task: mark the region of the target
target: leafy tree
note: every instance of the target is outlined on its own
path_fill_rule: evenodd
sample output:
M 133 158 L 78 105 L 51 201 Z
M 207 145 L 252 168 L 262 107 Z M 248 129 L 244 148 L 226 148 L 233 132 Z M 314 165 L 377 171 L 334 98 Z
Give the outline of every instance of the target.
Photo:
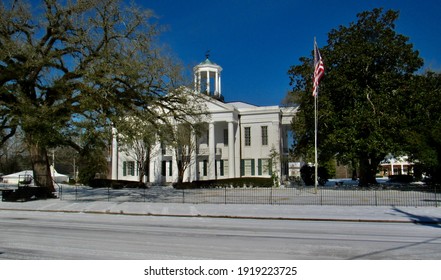
M 1 145 L 14 135 L 18 128 L 22 130 L 31 158 L 37 185 L 46 186 L 50 192 L 54 190 L 50 175 L 49 163 L 47 150 L 62 145 L 68 145 L 73 147 L 84 156 L 99 147 L 98 140 L 109 136 L 110 125 L 128 114 L 142 112 L 143 117 L 148 116 L 147 120 L 155 120 L 163 114 L 185 115 L 179 104 L 187 102 L 182 95 L 169 93 L 178 85 L 176 77 L 179 70 L 170 58 L 164 57 L 154 43 L 159 30 L 152 21 L 152 12 L 125 5 L 123 1 L 113 0 L 60 1 L 52 0 L 42 0 L 39 6 L 33 6 L 24 0 L 0 1 L 0 137 Z M 77 142 L 79 138 L 91 139 L 96 138 L 95 142 L 87 141 Z M 85 147 L 89 143 L 93 147 Z
M 401 106 L 406 98 L 406 90 L 413 75 L 422 65 L 423 61 L 405 36 L 395 33 L 395 22 L 399 13 L 391 10 L 375 9 L 359 13 L 357 22 L 331 30 L 328 36 L 328 44 L 320 51 L 325 62 L 326 74 L 320 85 L 319 100 L 319 125 L 318 129 L 319 159 L 322 163 L 335 156 L 341 162 L 359 166 L 360 186 L 376 182 L 375 176 L 378 163 L 389 153 L 398 154 L 403 151 L 404 136 L 406 125 L 404 112 L 406 108 Z M 311 96 L 313 67 L 311 58 L 300 58 L 301 65 L 292 66 L 289 72 L 293 88 L 292 92 L 301 109 L 293 122 L 293 127 L 298 137 L 298 145 L 294 151 L 307 157 L 311 154 L 314 136 L 314 123 L 313 100 Z
M 432 72 L 428 72 L 423 75 L 416 75 L 412 80 L 408 90 L 408 97 L 404 102 L 403 106 L 406 106 L 406 117 L 409 123 L 409 126 L 405 134 L 406 150 L 411 158 L 416 164 L 416 173 L 420 173 L 425 172 L 436 182 L 441 182 L 441 111 L 438 109 L 441 108 L 441 74 Z

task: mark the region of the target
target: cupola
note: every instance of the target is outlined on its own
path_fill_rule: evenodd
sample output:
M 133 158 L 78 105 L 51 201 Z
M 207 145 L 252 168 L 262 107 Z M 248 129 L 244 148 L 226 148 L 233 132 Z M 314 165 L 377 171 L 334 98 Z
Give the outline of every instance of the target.
M 201 62 L 193 68 L 194 72 L 194 83 L 196 92 L 205 94 L 221 100 L 221 74 L 222 68 L 214 62 L 210 61 L 208 52 L 207 52 L 205 61 Z

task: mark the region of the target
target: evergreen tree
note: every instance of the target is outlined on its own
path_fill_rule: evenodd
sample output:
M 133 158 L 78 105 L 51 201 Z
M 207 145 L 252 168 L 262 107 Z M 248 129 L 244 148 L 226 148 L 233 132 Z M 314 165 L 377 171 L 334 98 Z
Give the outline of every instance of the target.
M 395 32 L 395 22 L 399 14 L 391 10 L 376 9 L 357 14 L 358 21 L 332 30 L 328 35 L 328 45 L 320 50 L 325 63 L 325 76 L 320 84 L 319 101 L 318 141 L 320 162 L 324 162 L 335 155 L 340 162 L 359 166 L 360 186 L 377 182 L 375 177 L 378 164 L 389 153 L 399 154 L 404 151 L 403 145 L 407 126 L 404 103 L 408 96 L 407 88 L 414 74 L 423 64 L 418 52 L 414 50 L 408 38 Z M 300 65 L 293 66 L 289 71 L 293 94 L 300 107 L 298 115 L 294 118 L 293 127 L 298 138 L 295 152 L 306 157 L 311 154 L 314 138 L 314 117 L 312 91 L 312 59 L 303 57 Z

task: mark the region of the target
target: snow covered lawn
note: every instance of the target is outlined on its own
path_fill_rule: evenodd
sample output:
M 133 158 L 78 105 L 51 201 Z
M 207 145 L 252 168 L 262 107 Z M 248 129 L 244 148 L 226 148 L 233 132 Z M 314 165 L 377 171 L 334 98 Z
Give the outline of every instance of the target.
M 411 188 L 399 186 L 388 185 L 383 182 L 381 186 L 373 188 L 358 188 L 353 180 L 332 180 L 323 187 L 318 188 L 317 193 L 313 187 L 301 187 L 303 186 L 280 188 L 224 188 L 177 190 L 170 186 L 156 186 L 146 189 L 122 189 L 92 188 L 85 186 L 60 185 L 57 196 L 62 200 L 89 201 L 136 202 L 189 203 L 232 204 L 260 204 L 317 205 L 374 206 L 408 206 L 412 207 L 427 206 L 439 206 L 441 202 L 439 190 L 433 189 L 423 186 L 415 186 Z

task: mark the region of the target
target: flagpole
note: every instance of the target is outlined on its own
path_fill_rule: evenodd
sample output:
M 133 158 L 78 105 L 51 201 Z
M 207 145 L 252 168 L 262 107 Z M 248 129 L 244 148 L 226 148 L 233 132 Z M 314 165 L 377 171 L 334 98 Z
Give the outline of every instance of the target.
M 315 179 L 314 190 L 316 194 L 317 192 L 317 191 L 318 185 L 317 187 L 318 181 L 318 161 L 317 142 L 318 124 L 318 95 L 315 95 L 314 99 L 315 121 L 315 163 Z
M 314 36 L 314 80 L 313 85 L 314 107 L 314 112 L 315 118 L 314 123 L 315 131 L 314 136 L 315 164 L 315 177 L 314 192 L 317 193 L 318 175 L 318 164 L 317 145 L 318 123 L 318 102 L 319 80 L 323 77 L 324 73 L 324 65 L 316 42 L 316 38 Z
M 314 122 L 315 127 L 314 140 L 315 163 L 314 165 L 315 167 L 314 188 L 315 195 L 316 193 L 317 195 L 318 187 L 317 185 L 318 181 L 318 157 L 317 148 L 318 118 L 318 88 L 315 90 L 317 91 L 315 95 L 314 96 L 314 113 L 315 117 Z M 316 46 L 316 37 L 314 37 L 314 61 L 317 61 L 316 52 L 315 50 Z

